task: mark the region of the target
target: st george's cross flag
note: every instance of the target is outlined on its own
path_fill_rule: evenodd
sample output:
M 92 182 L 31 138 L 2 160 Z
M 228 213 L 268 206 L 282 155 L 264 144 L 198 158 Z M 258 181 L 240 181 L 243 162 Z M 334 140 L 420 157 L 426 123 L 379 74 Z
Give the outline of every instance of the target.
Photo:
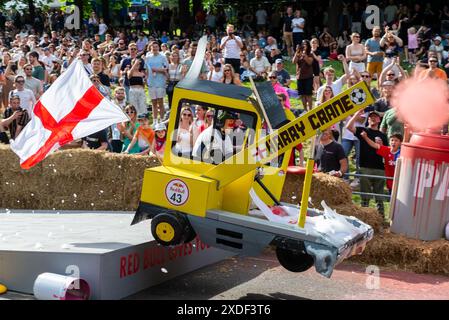
M 20 164 L 23 169 L 28 169 L 34 166 L 60 147 L 70 142 L 97 132 L 117 123 L 129 121 L 127 115 L 116 105 L 102 95 L 89 79 L 81 61 L 76 59 L 69 67 L 50 87 L 42 96 L 33 109 L 31 116 L 31 120 L 11 144 L 11 149 L 20 157 Z

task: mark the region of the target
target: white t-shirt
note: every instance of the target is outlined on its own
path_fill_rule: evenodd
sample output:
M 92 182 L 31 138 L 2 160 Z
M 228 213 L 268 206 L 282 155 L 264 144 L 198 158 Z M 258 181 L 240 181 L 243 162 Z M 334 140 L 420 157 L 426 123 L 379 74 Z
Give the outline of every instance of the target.
M 292 19 L 292 32 L 304 32 L 304 30 L 296 25 L 300 25 L 304 23 L 305 23 L 305 19 L 301 17 L 300 18 L 296 18 Z
M 98 34 L 101 35 L 105 34 L 108 28 L 106 24 L 102 23 L 100 24 L 99 25 L 99 30 Z
M 267 13 L 264 9 L 260 9 L 256 11 L 255 16 L 256 14 L 257 24 L 260 25 L 266 25 Z
M 40 59 L 45 65 L 45 67 L 48 72 L 50 72 L 53 66 L 53 61 L 57 59 L 54 55 L 45 56 L 45 55 Z
M 268 60 L 265 56 L 262 56 L 259 60 L 255 57 L 250 61 L 250 65 L 253 70 L 258 73 L 263 72 L 267 69 L 266 68 L 271 66 Z
M 210 80 L 216 82 L 220 82 L 223 77 L 223 71 L 221 70 L 218 72 L 217 72 L 214 70 L 208 73 L 207 79 L 209 79 L 210 78 Z M 211 76 L 211 78 L 209 77 Z
M 341 93 L 344 84 L 343 77 L 345 76 L 343 76 L 333 82 L 331 86 L 333 91 L 334 96 L 335 96 Z M 318 99 L 320 99 L 322 91 L 324 90 L 327 85 L 328 84 L 324 84 L 318 89 L 317 94 Z
M 241 38 L 239 36 L 235 36 L 235 39 L 231 39 L 227 41 L 224 47 L 224 51 L 223 56 L 224 58 L 233 59 L 240 59 L 240 55 L 241 49 L 238 45 L 236 39 L 241 42 L 242 42 Z M 225 41 L 230 37 L 226 36 L 222 38 L 221 43 L 225 43 Z
M 11 91 L 10 90 L 9 97 L 16 95 L 20 97 L 20 107 L 28 112 L 28 114 L 32 114 L 33 108 L 36 102 L 36 100 L 34 94 L 31 90 L 24 88 L 24 90 L 20 91 L 16 89 Z

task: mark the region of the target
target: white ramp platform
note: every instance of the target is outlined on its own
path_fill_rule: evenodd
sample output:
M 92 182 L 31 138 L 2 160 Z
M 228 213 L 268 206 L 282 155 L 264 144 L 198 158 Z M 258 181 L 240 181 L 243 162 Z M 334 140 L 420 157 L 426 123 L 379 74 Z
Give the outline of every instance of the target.
M 151 235 L 150 220 L 130 226 L 134 214 L 129 212 L 107 212 L 55 211 L 51 212 L 37 211 L 18 211 L 0 210 L 0 281 L 13 291 L 32 294 L 34 281 L 40 273 L 48 272 L 64 275 L 78 276 L 89 283 L 91 291 L 91 299 L 120 299 L 149 287 L 204 266 L 232 256 L 230 252 L 206 246 L 198 237 L 190 243 L 169 248 L 160 246 L 156 243 Z

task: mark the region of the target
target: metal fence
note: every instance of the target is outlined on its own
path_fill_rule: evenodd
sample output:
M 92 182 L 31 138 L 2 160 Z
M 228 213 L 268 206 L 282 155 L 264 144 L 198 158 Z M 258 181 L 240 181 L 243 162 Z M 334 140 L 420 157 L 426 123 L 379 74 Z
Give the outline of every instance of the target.
M 392 180 L 394 179 L 393 177 L 379 176 L 371 175 L 347 173 L 343 176 L 345 177 L 349 177 L 364 178 L 369 178 L 387 180 Z M 352 191 L 352 194 L 360 195 L 364 195 L 372 197 L 381 197 L 390 200 L 391 196 L 387 194 L 383 194 L 369 193 L 357 191 Z

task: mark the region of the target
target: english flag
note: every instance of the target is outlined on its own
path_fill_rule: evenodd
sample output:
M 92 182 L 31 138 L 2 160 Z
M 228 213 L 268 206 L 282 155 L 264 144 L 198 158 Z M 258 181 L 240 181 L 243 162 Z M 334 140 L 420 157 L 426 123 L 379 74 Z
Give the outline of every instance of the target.
M 51 86 L 42 96 L 33 109 L 31 120 L 25 127 L 15 140 L 11 142 L 11 149 L 20 157 L 20 164 L 23 169 L 29 169 L 41 161 L 51 153 L 60 147 L 74 140 L 79 139 L 104 129 L 116 123 L 129 121 L 127 115 L 116 105 L 102 95 L 90 80 L 80 60 L 75 60 L 69 67 Z

